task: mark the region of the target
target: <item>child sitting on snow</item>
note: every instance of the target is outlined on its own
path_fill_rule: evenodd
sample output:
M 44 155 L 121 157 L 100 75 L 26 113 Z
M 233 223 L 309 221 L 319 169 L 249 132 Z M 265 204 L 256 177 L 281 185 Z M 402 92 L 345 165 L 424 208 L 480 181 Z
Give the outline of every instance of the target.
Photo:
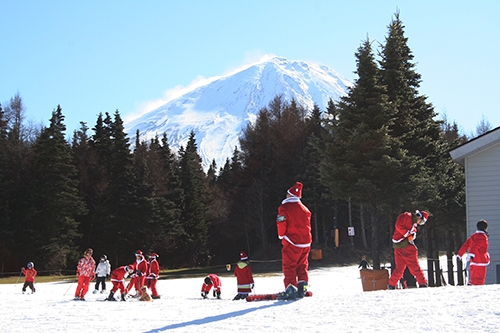
M 254 282 L 253 278 L 252 271 L 248 263 L 248 256 L 244 252 L 240 252 L 240 261 L 236 265 L 234 273 L 237 279 L 237 288 L 238 294 L 232 299 L 235 300 L 245 299 L 252 290 L 254 286 Z

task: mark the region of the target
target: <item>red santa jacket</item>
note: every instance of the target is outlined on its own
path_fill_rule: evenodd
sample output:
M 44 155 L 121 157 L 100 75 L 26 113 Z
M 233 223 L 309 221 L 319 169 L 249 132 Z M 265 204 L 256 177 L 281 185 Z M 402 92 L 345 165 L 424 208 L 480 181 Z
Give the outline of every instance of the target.
M 243 261 L 239 261 L 235 268 L 234 274 L 237 279 L 237 283 L 238 293 L 247 293 L 251 292 L 254 282 L 251 268 L 250 267 L 247 262 Z
M 411 237 L 413 240 L 416 236 L 417 229 L 416 228 L 416 222 L 414 225 L 412 218 L 412 213 L 406 212 L 399 215 L 396 221 L 395 225 L 395 229 L 392 238 L 393 243 L 399 243 L 401 242 L 410 236 L 410 231 L 412 231 Z
M 25 276 L 25 281 L 28 282 L 34 282 L 35 278 L 37 274 L 37 271 L 33 268 L 31 268 L 25 269 L 23 266 L 22 271 L 22 272 Z
M 160 269 L 158 261 L 155 259 L 153 259 L 149 264 L 148 273 L 147 279 L 158 279 L 160 271 Z
M 293 197 L 286 198 L 278 208 L 277 225 L 278 237 L 282 239 L 282 243 L 286 241 L 297 247 L 310 247 L 312 240 L 311 227 L 310 223 L 311 213 L 307 207 L 302 203 L 298 197 L 293 196 Z
M 488 239 L 486 233 L 483 231 L 478 230 L 468 238 L 458 251 L 458 256 L 463 256 L 468 250 L 471 255 L 470 265 L 485 266 L 489 265 L 490 261 L 490 257 L 488 251 Z
M 208 277 L 212 280 L 212 284 L 211 285 L 209 284 L 203 283 L 201 291 L 204 292 L 209 292 L 211 289 L 213 287 L 215 291 L 220 291 L 221 289 L 221 282 L 219 277 L 215 274 L 208 274 Z
M 144 259 L 140 260 L 142 261 L 137 262 L 136 269 L 140 271 L 142 275 L 146 275 L 148 271 L 148 262 Z
M 148 270 L 148 265 L 147 261 L 143 258 L 137 260 L 132 264 L 131 264 L 136 272 L 138 271 L 141 273 L 140 275 L 143 276 L 147 274 Z M 139 276 L 137 273 L 135 273 L 131 276 L 133 277 L 135 277 Z
M 114 282 L 123 282 L 128 273 L 126 269 L 126 266 L 121 266 L 117 268 L 111 273 L 111 281 Z

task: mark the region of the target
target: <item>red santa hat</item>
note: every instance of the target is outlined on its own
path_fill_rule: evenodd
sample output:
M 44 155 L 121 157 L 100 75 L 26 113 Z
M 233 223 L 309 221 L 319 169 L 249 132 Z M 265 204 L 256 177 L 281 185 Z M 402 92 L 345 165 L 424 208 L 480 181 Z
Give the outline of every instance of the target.
M 142 256 L 143 254 L 141 250 L 137 250 L 135 254 L 137 256 Z
M 159 255 L 153 252 L 154 253 L 152 253 L 148 256 L 151 258 L 155 258 L 159 257 Z
M 296 182 L 294 186 L 289 189 L 288 189 L 287 193 L 289 194 L 297 197 L 300 198 L 302 197 L 302 192 L 303 184 L 300 182 Z
M 248 260 L 248 257 L 245 252 L 241 251 L 243 252 L 240 252 L 240 258 L 242 261 L 247 260 Z

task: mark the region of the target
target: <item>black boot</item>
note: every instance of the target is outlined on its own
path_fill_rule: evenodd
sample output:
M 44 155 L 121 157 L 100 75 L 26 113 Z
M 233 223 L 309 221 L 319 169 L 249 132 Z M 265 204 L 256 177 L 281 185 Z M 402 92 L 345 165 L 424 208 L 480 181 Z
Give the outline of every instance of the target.
M 122 293 L 121 295 L 121 299 L 122 301 L 126 301 L 126 296 L 127 294 L 126 293 Z
M 116 301 L 114 297 L 114 292 L 110 292 L 110 293 L 107 299 L 109 301 Z
M 307 290 L 307 286 L 308 286 L 307 282 L 299 282 L 298 285 L 297 298 L 303 298 L 305 293 Z

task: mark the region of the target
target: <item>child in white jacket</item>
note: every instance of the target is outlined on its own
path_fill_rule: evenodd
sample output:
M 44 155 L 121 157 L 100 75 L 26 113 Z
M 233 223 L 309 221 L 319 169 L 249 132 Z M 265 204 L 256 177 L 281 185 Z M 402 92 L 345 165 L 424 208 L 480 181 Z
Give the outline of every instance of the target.
M 102 255 L 95 271 L 96 275 L 96 280 L 95 289 L 93 293 L 96 294 L 99 290 L 99 286 L 101 283 L 102 287 L 101 293 L 105 293 L 106 289 L 106 285 L 105 281 L 106 279 L 110 274 L 111 270 L 111 266 L 108 260 L 106 255 Z

